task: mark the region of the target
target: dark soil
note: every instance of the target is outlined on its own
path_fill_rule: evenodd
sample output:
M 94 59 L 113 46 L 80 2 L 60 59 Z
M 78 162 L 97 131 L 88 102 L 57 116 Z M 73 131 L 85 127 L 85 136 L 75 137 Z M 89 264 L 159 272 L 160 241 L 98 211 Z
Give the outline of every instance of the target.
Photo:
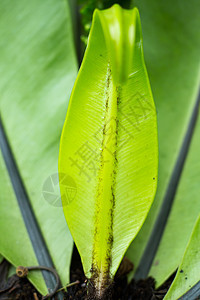
M 133 280 L 128 284 L 127 278 L 127 274 L 134 268 L 132 264 L 126 257 L 122 262 L 118 271 L 115 277 L 113 285 L 109 293 L 105 296 L 105 300 L 158 300 L 163 299 L 175 276 L 174 274 L 157 290 L 155 288 L 155 280 L 150 277 L 146 279 L 137 281 Z M 65 300 L 81 300 L 86 299 L 87 280 L 84 275 L 79 255 L 76 249 L 74 249 L 71 267 L 71 282 L 79 281 L 80 283 L 68 288 L 65 294 Z
M 127 279 L 127 275 L 133 268 L 132 264 L 126 257 L 122 262 L 118 271 L 115 277 L 113 285 L 110 289 L 108 294 L 105 297 L 106 300 L 158 300 L 163 299 L 175 275 L 171 276 L 168 281 L 166 281 L 164 285 L 157 290 L 155 288 L 155 280 L 150 277 L 144 280 L 137 281 L 133 280 L 128 284 Z M 7 279 L 6 281 L 8 268 L 9 264 L 5 260 L 0 265 L 0 300 L 8 300 L 12 299 L 27 300 L 39 300 L 43 298 L 36 290 L 29 281 L 25 278 L 19 278 L 16 274 Z M 87 285 L 87 281 L 84 275 L 79 255 L 75 248 L 73 255 L 71 267 L 71 283 L 79 282 L 72 286 L 67 288 L 67 292 L 64 290 L 64 299 L 67 300 L 82 300 L 86 299 Z M 51 298 L 55 300 L 57 297 Z
M 25 278 L 20 278 L 16 275 L 11 276 L 7 280 L 7 276 L 9 265 L 9 264 L 5 259 L 0 265 L 0 300 L 12 300 L 10 299 L 17 300 L 38 300 L 42 299 L 42 297 L 36 290 L 29 281 Z

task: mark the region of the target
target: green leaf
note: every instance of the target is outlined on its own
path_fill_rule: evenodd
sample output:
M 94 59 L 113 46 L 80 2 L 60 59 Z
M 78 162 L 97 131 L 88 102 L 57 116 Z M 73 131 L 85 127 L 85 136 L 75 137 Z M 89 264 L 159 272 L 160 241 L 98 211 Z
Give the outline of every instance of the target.
M 26 228 L 22 219 L 19 207 L 18 207 L 14 192 L 3 159 L 2 155 L 0 150 L 0 177 L 1 203 L 2 203 L 0 211 L 0 227 L 1 231 L 0 238 L 0 251 L 3 256 L 8 259 L 10 263 L 16 267 L 22 264 L 25 266 L 34 265 L 38 265 L 37 259 L 34 252 L 30 241 L 28 235 Z M 42 294 L 47 294 L 48 292 L 47 288 L 41 273 L 39 272 L 31 272 L 28 276 L 29 280 L 35 285 Z
M 115 4 L 112 8 L 103 11 L 95 10 L 87 49 L 73 90 L 61 139 L 59 161 L 59 172 L 68 175 L 68 180 L 64 181 L 60 180 L 60 185 L 65 216 L 71 232 L 80 253 L 86 277 L 92 277 L 98 294 L 101 294 L 103 288 L 114 275 L 127 248 L 140 229 L 149 210 L 156 190 L 157 172 L 157 136 L 156 113 L 143 56 L 141 30 L 139 16 L 137 9 L 128 11 Z M 64 196 L 65 184 L 72 187 L 73 196 L 70 200 Z
M 200 142 L 199 138 L 200 134 L 200 119 L 199 117 L 192 140 L 187 158 L 177 191 L 173 206 L 157 253 L 150 271 L 150 275 L 156 278 L 157 284 L 158 286 L 164 282 L 178 267 L 182 258 L 188 241 L 199 213 L 199 200 L 200 188 L 199 184 L 200 180 L 200 164 L 199 160 Z M 197 249 L 199 249 L 198 245 Z
M 77 65 L 72 35 L 71 21 L 69 13 L 68 2 L 61 0 L 30 1 L 22 0 L 15 1 L 9 0 L 1 0 L 0 5 L 0 62 L 1 66 L 0 73 L 1 116 L 4 128 L 26 190 L 50 254 L 63 284 L 68 283 L 70 262 L 73 243 L 70 233 L 67 227 L 61 207 L 52 206 L 43 196 L 43 186 L 47 179 L 52 179 L 51 175 L 58 172 L 57 167 L 59 143 L 60 135 L 67 107 L 67 103 L 77 71 Z M 22 231 L 22 218 L 14 203 L 12 210 L 5 210 L 5 194 L 0 193 L 0 210 L 5 212 L 5 224 L 0 230 L 5 242 L 0 244 L 0 252 L 15 265 L 34 265 L 35 261 L 29 246 L 30 242 L 25 234 L 23 241 L 23 247 L 29 251 L 25 257 L 23 251 L 19 252 L 19 248 L 14 247 L 15 243 L 23 238 Z M 39 290 L 43 290 L 43 283 L 34 277 L 32 281 Z M 11 235 L 9 228 L 16 226 L 16 220 L 13 215 L 18 219 L 16 230 Z M 59 199 L 59 191 L 55 191 L 57 193 Z
M 96 8 L 101 9 L 105 9 L 110 7 L 114 4 L 119 4 L 121 7 L 126 8 L 130 8 L 130 6 L 131 0 L 78 0 L 78 4 L 79 3 L 81 8 L 80 10 L 81 16 L 82 30 L 84 35 L 81 36 L 81 37 L 83 41 L 87 41 L 88 34 L 91 27 L 91 24 L 93 13 Z M 72 1 L 74 0 L 70 0 Z
M 169 182 L 177 160 L 188 126 L 195 105 L 199 87 L 199 59 L 200 37 L 199 33 L 200 23 L 199 13 L 200 3 L 196 0 L 189 1 L 175 0 L 164 1 L 154 0 L 150 1 L 146 0 L 134 0 L 133 2 L 140 10 L 144 40 L 144 53 L 155 102 L 158 113 L 158 132 L 159 154 L 158 188 L 154 202 L 142 229 L 129 249 L 127 255 L 133 262 L 136 270 L 145 249 L 160 209 L 164 197 L 168 188 Z
M 166 300 L 169 299 L 178 299 L 191 289 L 200 279 L 199 271 L 200 269 L 200 254 L 199 247 L 200 243 L 199 239 L 200 235 L 200 217 L 199 217 L 196 223 L 190 239 L 184 254 L 183 260 L 182 261 L 177 272 L 177 274 L 167 294 L 164 299 Z M 190 299 L 192 298 L 188 298 L 186 299 Z

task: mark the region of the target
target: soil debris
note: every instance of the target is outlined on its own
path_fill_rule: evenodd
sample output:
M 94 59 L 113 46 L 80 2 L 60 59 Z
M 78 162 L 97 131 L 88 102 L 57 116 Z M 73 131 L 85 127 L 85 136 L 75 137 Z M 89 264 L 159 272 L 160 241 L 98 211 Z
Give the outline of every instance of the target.
M 150 277 L 146 279 L 137 281 L 133 279 L 128 285 L 127 275 L 133 268 L 132 263 L 126 258 L 124 258 L 116 274 L 113 285 L 105 297 L 105 300 L 158 300 L 163 299 L 175 276 L 174 274 L 157 290 L 155 288 L 155 280 Z M 73 254 L 71 268 L 71 282 L 80 281 L 80 284 L 69 287 L 65 293 L 65 300 L 87 300 L 87 279 L 85 278 L 80 259 L 78 252 L 75 247 Z
M 157 291 L 155 288 L 155 280 L 150 277 L 146 279 L 137 281 L 133 279 L 128 285 L 127 275 L 133 268 L 132 264 L 126 257 L 122 262 L 113 283 L 105 297 L 105 300 L 158 300 L 163 299 L 174 278 L 175 272 Z M 20 278 L 16 275 L 13 275 L 7 279 L 9 263 L 3 261 L 0 265 L 0 300 L 41 300 L 42 296 L 26 278 Z M 87 297 L 88 280 L 85 278 L 79 255 L 76 249 L 75 249 L 73 254 L 71 266 L 71 277 L 70 279 L 71 283 L 66 290 L 62 288 L 64 300 L 88 300 Z M 55 296 L 50 299 L 56 300 L 58 296 Z
M 16 275 L 12 275 L 4 284 L 1 284 L 0 289 L 0 300 L 38 300 L 42 299 L 42 297 L 33 286 L 26 278 L 20 278 Z M 1 282 L 1 277 L 0 280 Z

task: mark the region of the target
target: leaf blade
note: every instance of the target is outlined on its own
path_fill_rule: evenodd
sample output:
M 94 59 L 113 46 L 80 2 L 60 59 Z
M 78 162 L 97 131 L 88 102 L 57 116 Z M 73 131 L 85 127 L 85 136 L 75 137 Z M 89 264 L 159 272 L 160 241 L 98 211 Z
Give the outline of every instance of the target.
M 156 190 L 157 168 L 157 142 L 156 113 L 144 62 L 142 50 L 141 29 L 139 25 L 139 16 L 137 10 L 127 11 L 122 15 L 119 6 L 114 6 L 109 10 L 95 12 L 89 41 L 80 71 L 73 90 L 61 139 L 59 159 L 59 173 L 65 173 L 76 182 L 77 188 L 76 198 L 71 201 L 63 197 L 63 206 L 66 219 L 81 256 L 86 276 L 91 277 L 91 269 L 100 271 L 101 277 L 108 276 L 113 277 L 127 247 L 140 228 L 150 207 Z M 112 25 L 113 19 L 117 22 L 121 32 L 131 27 L 133 31 L 132 39 L 125 48 L 128 52 L 126 64 L 127 68 L 122 69 L 121 56 L 111 51 L 116 46 L 122 51 L 124 41 L 119 40 L 118 47 L 115 40 L 113 41 L 108 27 Z M 96 149 L 98 159 L 92 162 L 97 168 L 97 172 L 90 175 L 80 165 L 80 159 L 84 159 L 82 151 L 85 146 L 85 152 Z M 128 21 L 123 28 L 124 17 L 128 17 Z M 113 137 L 109 138 L 111 127 L 114 133 Z M 128 134 L 129 140 L 125 144 L 123 140 Z M 121 195 L 126 191 L 126 203 Z M 134 112 L 131 112 L 131 105 L 133 105 Z M 132 189 L 136 195 L 132 197 Z M 132 182 L 137 182 L 136 187 Z M 132 51 L 134 56 L 131 60 Z M 128 230 L 126 225 L 128 219 Z M 77 154 L 79 159 L 77 164 Z M 131 179 L 127 179 L 129 174 Z M 61 194 L 63 189 L 61 184 Z M 134 137 L 130 138 L 131 133 Z M 122 210 L 124 211 L 121 219 Z
M 159 177 L 158 188 L 154 203 L 146 220 L 143 227 L 134 242 L 128 250 L 127 255 L 134 263 L 136 269 L 140 261 L 146 247 L 161 206 L 163 200 L 169 187 L 170 179 L 177 161 L 178 156 L 195 106 L 199 88 L 199 55 L 198 51 L 200 44 L 199 33 L 197 29 L 199 26 L 199 19 L 198 15 L 199 5 L 198 1 L 194 0 L 190 5 L 185 1 L 185 9 L 181 9 L 182 2 L 178 1 L 174 2 L 170 1 L 163 3 L 156 0 L 151 1 L 151 5 L 148 1 L 136 1 L 133 3 L 139 8 L 141 16 L 144 39 L 144 52 L 149 75 L 158 114 L 159 165 Z M 185 18 L 191 21 L 186 23 Z M 187 60 L 187 64 L 183 63 Z
M 188 243 L 181 263 L 177 272 L 177 274 L 171 286 L 164 299 L 178 299 L 182 296 L 189 290 L 198 282 L 200 278 L 199 274 L 200 260 L 199 244 L 200 228 L 200 217 L 198 217 L 190 238 Z
M 163 282 L 176 270 L 180 263 L 184 254 L 188 241 L 192 233 L 193 228 L 199 214 L 199 185 L 198 183 L 200 179 L 199 170 L 200 166 L 198 161 L 200 145 L 199 143 L 200 125 L 200 119 L 198 114 L 198 119 L 196 124 L 189 151 L 186 160 L 174 201 L 164 233 L 150 271 L 150 275 L 156 278 L 158 287 Z M 165 262 L 167 257 L 171 257 L 166 267 Z M 169 245 L 173 245 L 173 251 Z
M 43 184 L 57 172 L 58 144 L 66 107 L 66 100 L 69 96 L 77 70 L 77 64 L 73 42 L 70 15 L 67 1 L 60 0 L 55 2 L 50 0 L 41 2 L 37 0 L 29 2 L 21 0 L 15 2 L 2 0 L 0 4 L 1 10 L 0 26 L 1 36 L 1 72 L 2 80 L 0 84 L 1 96 L 1 116 L 8 140 L 34 211 L 55 266 L 60 276 L 63 285 L 69 282 L 69 268 L 73 242 L 62 212 L 62 208 L 52 206 L 43 198 Z M 8 222 L 12 222 L 11 215 L 8 210 L 7 214 Z M 14 241 L 19 238 L 16 231 L 16 236 L 8 236 Z M 20 264 L 24 264 L 24 258 L 22 254 Z M 4 205 L 3 197 L 1 197 L 0 206 Z M 6 238 L 6 227 L 4 233 Z
M 1 208 L 0 213 L 0 223 L 1 233 L 6 232 L 6 240 L 3 234 L 0 235 L 0 253 L 12 264 L 16 267 L 20 265 L 22 261 L 20 256 L 23 256 L 23 260 L 24 266 L 33 265 L 37 265 L 37 259 L 34 252 L 30 241 L 28 235 L 26 228 L 21 218 L 21 214 L 13 190 L 3 159 L 1 151 L 0 152 L 0 169 L 1 177 L 0 182 L 1 192 L 4 196 L 4 204 Z M 41 273 L 39 271 L 37 274 L 29 273 L 29 279 L 37 288 L 40 292 L 45 295 L 48 291 L 45 283 Z M 12 238 L 13 232 L 16 232 L 16 224 L 18 229 L 18 233 L 14 239 Z M 9 221 L 12 217 L 12 222 Z M 8 211 L 9 212 L 9 219 L 8 216 Z M 15 248 L 15 251 L 12 249 Z

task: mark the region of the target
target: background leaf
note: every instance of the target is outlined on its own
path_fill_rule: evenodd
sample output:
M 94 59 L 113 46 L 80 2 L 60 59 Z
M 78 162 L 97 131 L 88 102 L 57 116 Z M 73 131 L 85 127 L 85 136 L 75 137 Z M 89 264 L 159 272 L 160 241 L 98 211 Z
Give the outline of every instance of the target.
M 77 71 L 77 65 L 73 41 L 70 14 L 67 1 L 59 0 L 47 0 L 43 1 L 37 0 L 27 2 L 26 0 L 13 1 L 9 0 L 1 0 L 0 5 L 0 48 L 1 80 L 0 84 L 1 104 L 1 116 L 4 127 L 21 176 L 49 251 L 63 284 L 67 283 L 69 279 L 69 268 L 73 242 L 65 221 L 61 207 L 56 207 L 49 204 L 42 195 L 43 185 L 52 174 L 57 173 L 58 147 L 61 130 L 67 108 L 67 103 Z M 15 265 L 20 264 L 34 265 L 35 261 L 30 253 L 29 260 L 24 257 L 23 252 L 18 253 L 18 248 L 10 246 L 22 238 L 21 233 L 22 228 L 18 228 L 13 235 L 8 235 L 9 230 L 8 226 L 3 226 L 0 230 L 10 247 L 4 248 L 0 249 L 4 256 Z M 6 211 L 7 224 L 16 224 L 13 215 L 19 218 L 19 210 Z M 5 196 L 1 192 L 0 210 L 3 210 L 5 203 Z M 36 287 L 41 289 L 40 283 L 33 278 L 32 279 Z M 29 243 L 25 238 L 24 244 Z M 59 190 L 54 192 L 59 194 Z
M 1 231 L 0 238 L 0 251 L 4 257 L 8 259 L 11 264 L 18 266 L 22 264 L 22 261 L 24 266 L 34 265 L 38 265 L 37 259 L 33 250 L 26 228 L 22 219 L 20 210 L 17 204 L 17 201 L 6 169 L 1 152 L 0 153 L 0 185 L 1 195 L 1 203 L 2 203 L 0 211 L 0 227 Z M 28 277 L 34 284 L 42 294 L 47 294 L 48 291 L 45 283 L 41 273 L 39 272 L 30 272 Z
M 199 271 L 200 267 L 200 253 L 199 249 L 200 223 L 200 218 L 198 218 L 193 231 L 185 252 L 184 255 L 183 259 L 177 272 L 177 274 L 167 294 L 164 299 L 178 299 L 182 296 L 196 284 L 200 279 Z M 196 298 L 188 296 L 184 299 L 196 299 Z
M 173 1 L 161 2 L 157 0 L 147 1 L 146 0 L 140 1 L 132 1 L 139 9 L 141 16 L 144 39 L 144 50 L 145 58 L 158 114 L 158 131 L 159 153 L 159 164 L 158 185 L 157 194 L 149 214 L 140 232 L 129 249 L 127 255 L 133 262 L 136 269 L 147 245 L 150 236 L 163 200 L 167 192 L 168 186 L 186 133 L 191 116 L 195 106 L 199 85 L 199 58 L 200 36 L 198 28 L 200 27 L 200 20 L 198 14 L 200 4 L 198 0 L 186 1 Z
M 199 117 L 195 130 L 189 152 L 180 181 L 172 209 L 157 253 L 150 271 L 150 275 L 156 278 L 158 286 L 165 281 L 178 267 L 181 261 L 187 244 L 195 223 L 199 214 L 199 201 L 200 189 L 199 185 L 200 179 L 200 164 L 199 160 L 200 142 L 199 138 L 200 134 L 200 119 Z M 200 241 L 196 248 L 199 252 Z M 200 281 L 200 274 L 199 279 Z
M 151 205 L 155 193 L 157 173 L 157 137 L 156 114 L 143 57 L 141 31 L 139 17 L 137 10 L 129 11 L 123 10 L 117 5 L 105 11 L 96 11 L 93 21 L 88 44 L 81 68 L 73 90 L 61 139 L 59 162 L 59 172 L 67 175 L 66 180 L 60 179 L 60 185 L 65 216 L 80 254 L 86 276 L 90 277 L 95 271 L 100 272 L 100 277 L 114 275 L 126 249 L 139 230 Z M 72 200 L 64 193 L 66 184 L 77 187 Z

